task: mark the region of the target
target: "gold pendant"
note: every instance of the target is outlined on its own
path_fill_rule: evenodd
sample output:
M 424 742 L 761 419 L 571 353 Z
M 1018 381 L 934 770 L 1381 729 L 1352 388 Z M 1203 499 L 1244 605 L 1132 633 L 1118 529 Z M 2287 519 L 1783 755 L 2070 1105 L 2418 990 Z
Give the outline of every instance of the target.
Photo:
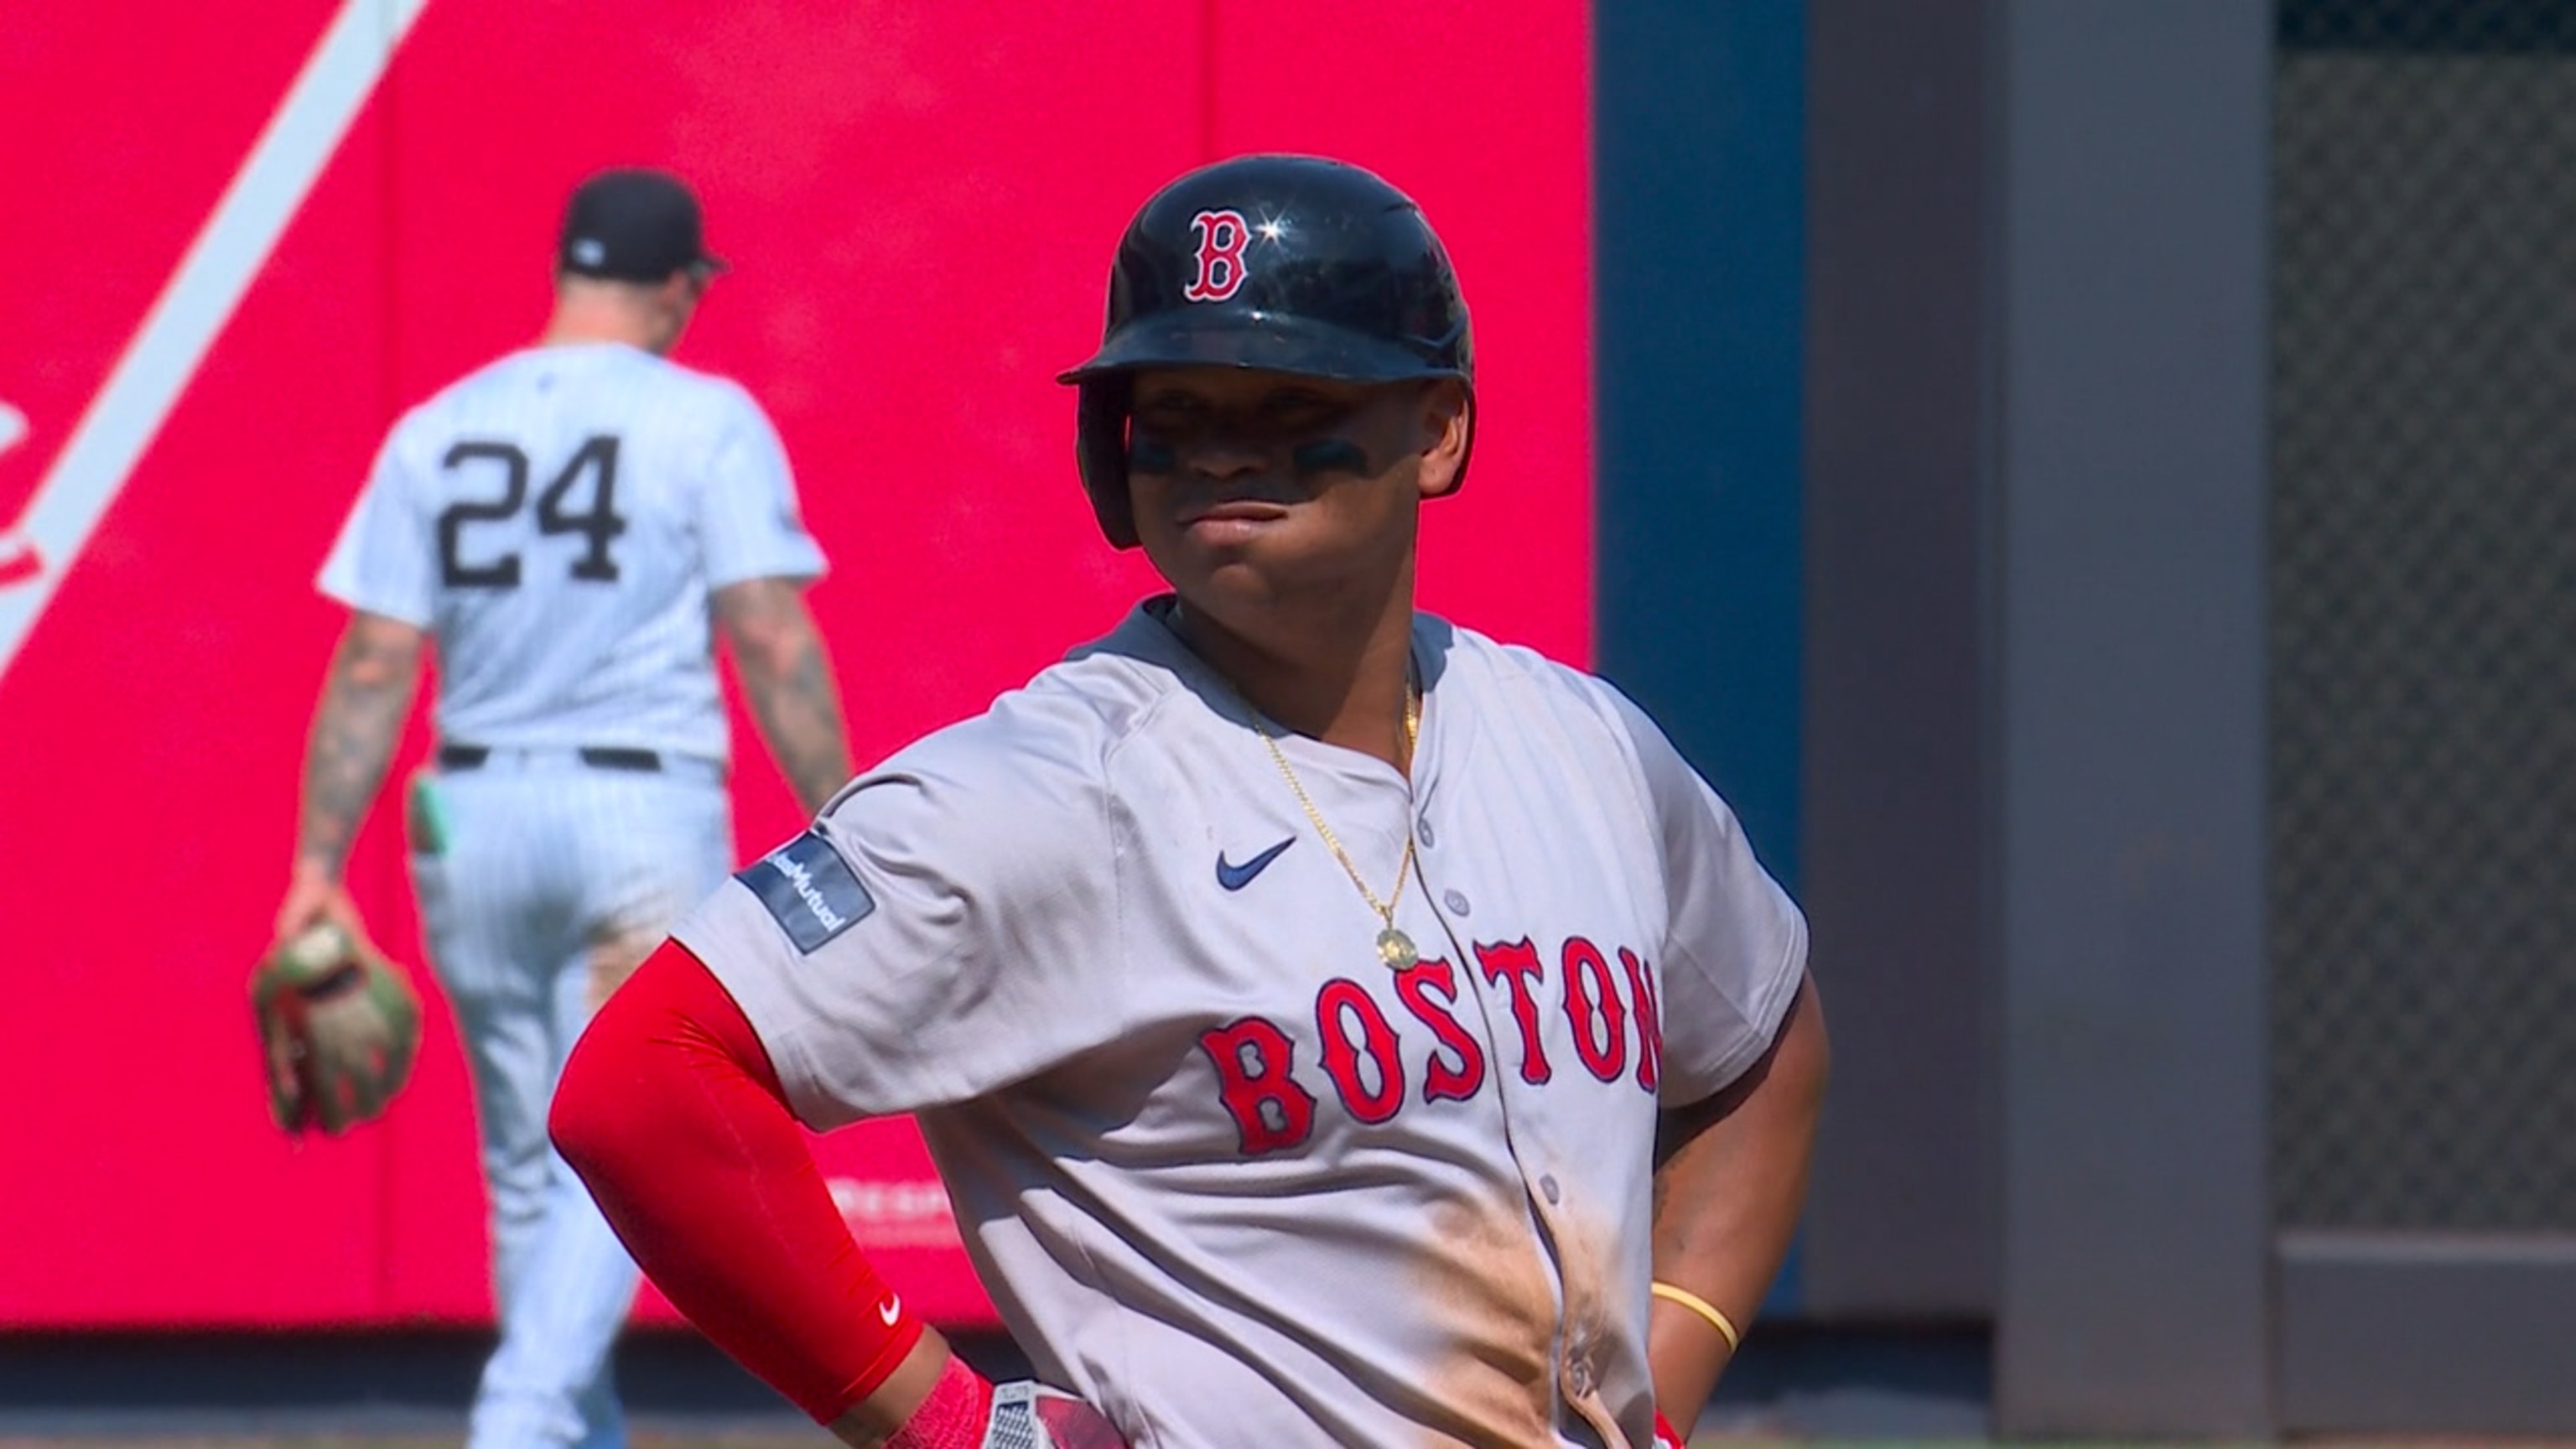
M 1378 934 L 1375 944 L 1382 961 L 1390 970 L 1401 971 L 1407 969 L 1418 961 L 1418 952 L 1409 935 L 1390 925 Z

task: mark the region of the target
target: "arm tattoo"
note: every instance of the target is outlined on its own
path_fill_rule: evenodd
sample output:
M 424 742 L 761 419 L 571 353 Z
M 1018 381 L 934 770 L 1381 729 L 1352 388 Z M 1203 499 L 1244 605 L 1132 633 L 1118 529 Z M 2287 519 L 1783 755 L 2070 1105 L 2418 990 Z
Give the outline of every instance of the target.
M 804 809 L 816 814 L 850 777 L 850 761 L 839 694 L 821 638 L 794 585 L 779 579 L 736 585 L 720 593 L 719 604 L 734 651 L 736 666 L 759 728 Z
M 321 864 L 334 878 L 339 874 L 359 826 L 379 790 L 418 684 L 419 635 L 407 626 L 354 619 L 333 658 L 308 743 L 299 824 L 298 857 Z
M 850 776 L 849 758 L 837 690 L 818 638 L 808 630 L 788 657 L 785 668 L 751 692 L 763 732 L 797 796 L 809 813 L 817 813 Z

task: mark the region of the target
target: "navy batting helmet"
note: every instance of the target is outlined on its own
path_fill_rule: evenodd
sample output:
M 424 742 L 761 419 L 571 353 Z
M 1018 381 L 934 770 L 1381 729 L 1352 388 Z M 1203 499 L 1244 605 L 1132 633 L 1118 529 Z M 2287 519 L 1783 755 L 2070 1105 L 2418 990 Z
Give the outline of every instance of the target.
M 1093 357 L 1058 378 L 1079 388 L 1076 458 L 1104 534 L 1120 549 L 1138 545 L 1127 484 L 1132 373 L 1150 367 L 1223 366 L 1367 383 L 1453 376 L 1469 389 L 1469 446 L 1473 446 L 1472 343 L 1468 313 L 1445 249 L 1412 199 L 1367 170 L 1334 160 L 1296 155 L 1251 155 L 1201 167 L 1168 184 L 1145 203 L 1122 238 L 1112 268 L 1103 345 Z

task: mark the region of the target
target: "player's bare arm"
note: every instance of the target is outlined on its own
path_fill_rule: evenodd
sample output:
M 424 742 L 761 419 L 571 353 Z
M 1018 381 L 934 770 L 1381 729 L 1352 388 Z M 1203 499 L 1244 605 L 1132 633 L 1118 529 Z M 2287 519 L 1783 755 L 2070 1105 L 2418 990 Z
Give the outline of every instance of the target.
M 1655 1280 L 1705 1303 L 1737 1327 L 1748 1324 L 1787 1252 L 1806 1195 L 1813 1141 L 1829 1069 L 1830 1050 L 1820 1001 L 1811 977 L 1802 980 L 1769 1052 L 1726 1089 L 1706 1102 L 1668 1111 L 1659 1130 L 1653 1192 L 1653 1270 Z M 1648 1351 L 1658 1406 L 1673 1423 L 1686 1426 L 1695 1420 L 1733 1351 L 1723 1332 L 1688 1301 L 1659 1294 L 1652 1304 Z
M 275 926 L 280 939 L 290 937 L 325 914 L 355 921 L 341 879 L 353 838 L 381 787 L 394 748 L 417 689 L 424 635 L 415 625 L 359 610 L 344 630 L 329 667 L 308 742 L 292 878 Z
M 806 811 L 815 814 L 850 777 L 851 766 L 838 688 L 821 638 L 796 581 L 756 578 L 716 590 L 712 602 L 761 733 Z

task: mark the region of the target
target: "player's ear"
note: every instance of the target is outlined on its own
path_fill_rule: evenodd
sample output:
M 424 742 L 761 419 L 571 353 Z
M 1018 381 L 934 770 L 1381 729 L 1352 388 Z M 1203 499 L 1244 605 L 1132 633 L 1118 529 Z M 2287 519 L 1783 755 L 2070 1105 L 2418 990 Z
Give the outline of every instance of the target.
M 1452 378 L 1439 378 L 1426 384 L 1421 395 L 1421 436 L 1423 450 L 1416 486 L 1425 499 L 1443 497 L 1458 487 L 1472 431 L 1472 401 L 1464 385 Z

